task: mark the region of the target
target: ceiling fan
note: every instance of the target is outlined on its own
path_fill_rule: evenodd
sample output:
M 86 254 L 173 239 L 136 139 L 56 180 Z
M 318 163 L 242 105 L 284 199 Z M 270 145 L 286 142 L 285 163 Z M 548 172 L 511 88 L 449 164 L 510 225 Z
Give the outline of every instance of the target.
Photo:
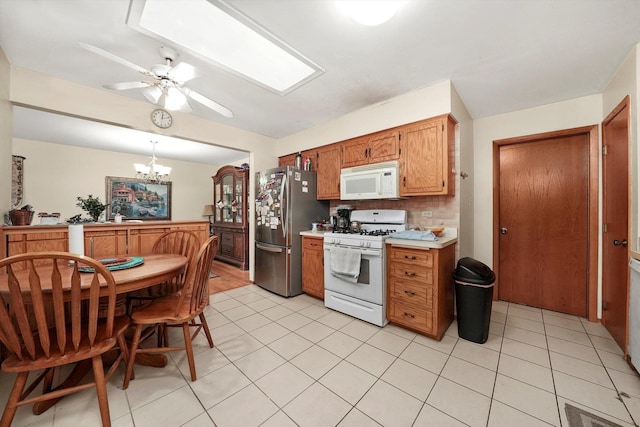
M 108 89 L 117 90 L 143 89 L 143 94 L 150 103 L 160 105 L 169 110 L 176 110 L 190 113 L 192 110 L 187 98 L 190 98 L 228 118 L 233 118 L 233 112 L 222 105 L 182 85 L 186 82 L 198 76 L 197 71 L 192 65 L 180 61 L 173 67 L 173 63 L 179 54 L 173 49 L 168 47 L 159 47 L 159 53 L 166 63 L 152 65 L 148 70 L 97 47 L 84 43 L 80 43 L 80 47 L 125 66 L 153 79 L 152 81 L 136 81 L 107 84 L 102 86 Z

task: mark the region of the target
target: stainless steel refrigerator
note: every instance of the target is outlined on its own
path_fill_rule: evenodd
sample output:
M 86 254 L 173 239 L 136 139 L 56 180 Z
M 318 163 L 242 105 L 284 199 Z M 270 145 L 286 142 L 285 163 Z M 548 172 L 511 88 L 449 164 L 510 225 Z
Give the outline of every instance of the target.
M 288 166 L 256 173 L 256 194 L 255 209 L 256 221 L 255 244 L 255 280 L 256 284 L 272 292 L 287 297 L 302 293 L 302 280 L 301 276 L 302 250 L 300 231 L 311 230 L 312 222 L 327 219 L 329 215 L 329 202 L 316 200 L 316 173 Z

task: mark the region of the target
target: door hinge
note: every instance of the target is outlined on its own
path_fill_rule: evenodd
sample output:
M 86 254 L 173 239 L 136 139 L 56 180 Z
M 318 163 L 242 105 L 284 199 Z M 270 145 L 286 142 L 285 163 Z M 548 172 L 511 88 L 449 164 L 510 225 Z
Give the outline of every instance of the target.
M 399 134 L 398 136 L 398 140 L 401 140 L 402 138 L 402 134 Z
M 607 223 L 603 223 L 602 226 L 602 232 L 605 233 L 607 232 Z
M 602 311 L 606 311 L 607 309 L 607 303 L 608 302 L 604 301 L 602 303 Z
M 603 145 L 602 149 L 602 153 L 603 155 L 607 155 L 608 153 L 608 147 L 607 145 Z

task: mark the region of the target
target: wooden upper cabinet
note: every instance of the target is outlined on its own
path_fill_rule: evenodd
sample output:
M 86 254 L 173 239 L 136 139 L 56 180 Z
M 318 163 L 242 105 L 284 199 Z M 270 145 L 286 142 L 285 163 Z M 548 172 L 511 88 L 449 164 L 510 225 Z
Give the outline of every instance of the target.
M 297 153 L 293 153 L 295 154 L 291 154 L 284 156 L 279 157 L 278 162 L 278 167 L 293 166 L 295 166 L 295 157 Z
M 365 136 L 352 139 L 342 143 L 343 150 L 342 165 L 343 168 L 363 165 L 399 159 L 399 131 L 397 130 L 379 132 Z
M 315 165 L 312 164 L 313 170 L 317 171 L 317 199 L 322 200 L 334 200 L 340 198 L 340 187 L 341 153 L 341 149 L 339 144 L 333 144 L 316 149 L 316 158 Z
M 431 195 L 455 195 L 455 177 L 453 173 L 455 132 L 455 121 L 449 116 L 443 116 L 406 126 L 401 129 L 400 142 L 400 161 L 401 169 L 400 196 Z

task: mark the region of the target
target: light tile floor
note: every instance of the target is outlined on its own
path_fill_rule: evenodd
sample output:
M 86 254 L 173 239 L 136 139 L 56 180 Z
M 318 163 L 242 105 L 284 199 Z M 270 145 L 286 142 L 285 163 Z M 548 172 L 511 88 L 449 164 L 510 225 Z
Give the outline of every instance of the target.
M 121 388 L 121 372 L 109 383 L 109 399 L 113 426 L 190 426 L 394 426 L 568 426 L 564 406 L 567 402 L 625 427 L 640 422 L 640 380 L 622 358 L 622 352 L 602 326 L 580 318 L 502 302 L 494 302 L 489 340 L 483 346 L 458 338 L 455 321 L 439 342 L 392 325 L 380 328 L 323 307 L 322 302 L 306 295 L 284 299 L 255 286 L 251 285 L 211 296 L 211 305 L 205 312 L 217 347 L 209 349 L 203 336 L 196 339 L 198 381 L 191 383 L 184 353 L 172 353 L 167 368 L 136 367 L 136 377 L 125 392 Z M 65 398 L 43 415 L 32 416 L 29 407 L 19 409 L 14 426 L 87 426 L 100 425 L 95 393 L 90 390 Z M 13 379 L 5 373 L 0 374 L 0 401 L 4 402 Z

